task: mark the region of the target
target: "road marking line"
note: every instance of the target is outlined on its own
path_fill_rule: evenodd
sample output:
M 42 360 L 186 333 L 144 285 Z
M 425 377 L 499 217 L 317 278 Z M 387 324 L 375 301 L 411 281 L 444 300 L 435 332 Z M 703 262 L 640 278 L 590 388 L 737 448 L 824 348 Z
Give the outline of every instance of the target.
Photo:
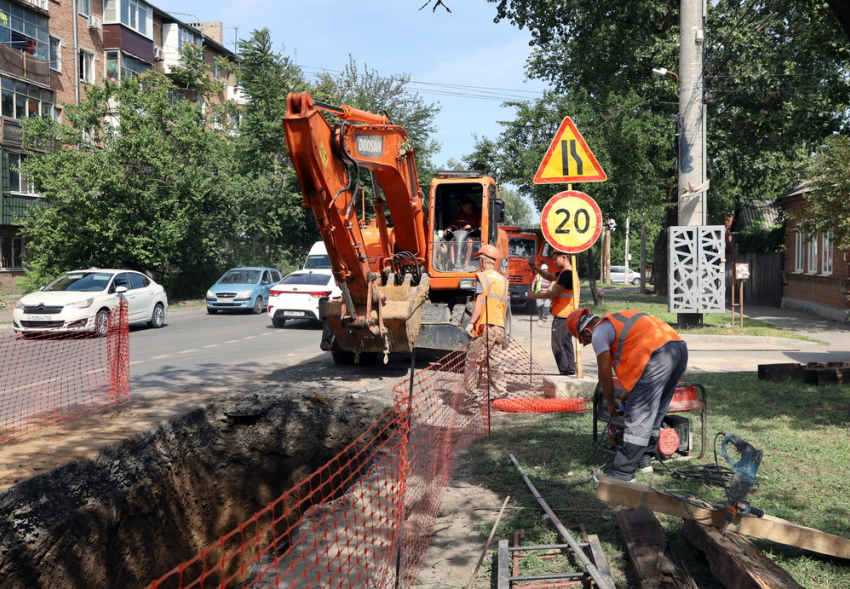
M 265 336 L 271 335 L 271 333 L 264 333 L 260 334 L 260 337 Z
M 162 355 L 150 358 L 152 359 L 150 360 L 155 360 L 162 359 L 170 357 L 170 354 L 166 354 L 168 355 Z
M 131 366 L 143 363 L 143 361 L 134 361 L 129 363 L 129 366 Z
M 234 343 L 238 343 L 242 340 L 230 340 L 225 342 L 225 343 L 229 344 Z
M 248 336 L 243 339 L 249 340 L 247 339 L 253 339 L 257 336 Z
M 214 344 L 212 345 L 204 346 L 204 349 L 217 347 L 220 344 Z
M 197 351 L 196 349 L 188 349 L 190 350 L 186 350 L 178 352 L 178 354 L 184 354 L 192 352 Z

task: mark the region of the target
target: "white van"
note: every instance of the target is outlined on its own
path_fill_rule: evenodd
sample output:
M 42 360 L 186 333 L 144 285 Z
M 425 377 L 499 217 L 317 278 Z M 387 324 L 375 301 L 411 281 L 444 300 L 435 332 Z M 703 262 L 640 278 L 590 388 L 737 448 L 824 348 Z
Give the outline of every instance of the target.
M 304 270 L 331 270 L 332 266 L 328 255 L 326 247 L 323 241 L 319 241 L 314 243 L 310 250 L 302 268 Z

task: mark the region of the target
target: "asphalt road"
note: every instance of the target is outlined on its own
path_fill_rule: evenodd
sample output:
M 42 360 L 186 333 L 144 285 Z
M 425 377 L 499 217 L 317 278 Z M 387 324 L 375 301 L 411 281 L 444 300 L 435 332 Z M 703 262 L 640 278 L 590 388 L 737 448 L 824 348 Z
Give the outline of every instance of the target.
M 266 312 L 259 315 L 221 312 L 215 315 L 208 315 L 203 307 L 173 310 L 166 317 L 166 325 L 159 329 L 137 326 L 130 326 L 130 367 L 132 395 L 173 392 L 204 387 L 237 386 L 241 383 L 249 383 L 275 370 L 324 356 L 330 361 L 330 353 L 320 351 L 321 324 L 304 320 L 289 320 L 284 328 L 274 328 Z

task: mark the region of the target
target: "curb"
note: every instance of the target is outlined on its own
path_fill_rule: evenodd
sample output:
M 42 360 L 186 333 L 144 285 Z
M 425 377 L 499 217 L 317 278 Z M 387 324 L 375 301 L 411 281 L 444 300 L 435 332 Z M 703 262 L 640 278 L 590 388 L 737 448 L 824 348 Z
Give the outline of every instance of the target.
M 821 345 L 817 342 L 813 342 L 802 340 L 764 336 L 736 336 L 722 335 L 680 334 L 683 340 L 687 343 L 720 343 L 729 345 L 740 344 L 764 344 L 790 346 L 816 346 Z

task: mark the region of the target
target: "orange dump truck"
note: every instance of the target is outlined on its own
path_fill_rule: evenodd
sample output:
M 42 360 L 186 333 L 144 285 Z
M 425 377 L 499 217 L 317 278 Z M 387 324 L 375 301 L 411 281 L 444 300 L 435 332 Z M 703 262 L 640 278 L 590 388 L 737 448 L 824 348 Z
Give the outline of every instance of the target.
M 512 304 L 527 304 L 531 302 L 526 298 L 525 293 L 531 289 L 534 277 L 534 273 L 529 263 L 539 258 L 539 254 L 542 237 L 540 230 L 528 229 L 522 229 L 516 226 L 502 226 L 508 237 L 508 249 L 509 253 L 508 266 L 508 271 L 510 298 Z

